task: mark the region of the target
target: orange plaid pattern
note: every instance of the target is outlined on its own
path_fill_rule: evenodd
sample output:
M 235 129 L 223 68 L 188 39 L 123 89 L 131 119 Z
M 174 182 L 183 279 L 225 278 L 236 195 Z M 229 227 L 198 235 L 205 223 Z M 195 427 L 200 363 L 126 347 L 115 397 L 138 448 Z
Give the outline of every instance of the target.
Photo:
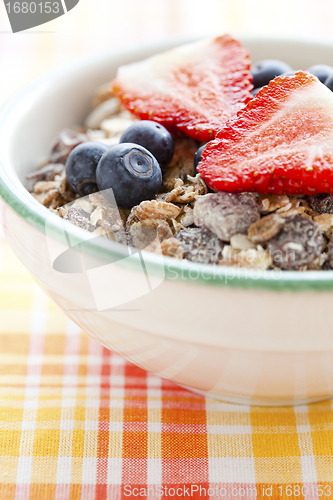
M 117 500 L 129 498 L 256 499 L 303 499 L 308 500 L 333 498 L 333 409 L 331 401 L 293 408 L 263 408 L 233 405 L 205 399 L 132 365 L 108 350 L 82 332 L 48 301 L 19 263 L 5 242 L 1 240 L 0 253 L 0 500 Z

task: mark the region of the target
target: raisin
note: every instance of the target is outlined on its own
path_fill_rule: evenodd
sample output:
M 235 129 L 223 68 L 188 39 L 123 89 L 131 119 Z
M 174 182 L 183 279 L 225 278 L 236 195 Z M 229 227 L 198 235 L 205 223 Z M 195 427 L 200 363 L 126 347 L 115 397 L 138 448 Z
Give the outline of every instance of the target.
M 82 143 L 87 141 L 87 135 L 83 134 L 70 129 L 63 129 L 53 143 L 51 147 L 50 158 L 49 158 L 51 163 L 60 163 L 65 164 L 68 157 L 71 151 L 77 146 Z
M 319 225 L 315 222 L 299 215 L 297 215 L 287 219 L 279 232 L 268 242 L 267 249 L 272 256 L 276 266 L 284 270 L 296 270 L 303 266 L 311 264 L 322 252 L 324 244 L 324 240 L 320 230 Z
M 333 214 L 333 195 L 329 194 L 321 193 L 318 194 L 309 196 L 308 198 L 310 205 L 312 209 L 320 214 L 325 213 L 329 214 Z
M 209 229 L 203 228 L 186 228 L 174 234 L 176 239 L 180 242 L 184 253 L 184 258 L 194 262 L 209 264 L 216 264 L 221 258 L 223 247 L 223 242 L 213 233 Z
M 92 232 L 97 228 L 91 224 L 90 221 L 90 215 L 87 211 L 80 207 L 71 207 L 69 209 L 64 217 L 64 219 L 69 221 L 75 225 L 79 227 L 88 231 Z
M 225 192 L 218 192 L 220 193 L 208 194 L 197 199 L 194 209 L 194 221 L 197 226 L 201 226 L 210 230 L 218 236 L 222 241 L 229 241 L 232 236 L 239 233 L 246 234 L 250 225 L 258 220 L 260 216 L 257 200 L 255 195 L 251 193 L 236 194 Z

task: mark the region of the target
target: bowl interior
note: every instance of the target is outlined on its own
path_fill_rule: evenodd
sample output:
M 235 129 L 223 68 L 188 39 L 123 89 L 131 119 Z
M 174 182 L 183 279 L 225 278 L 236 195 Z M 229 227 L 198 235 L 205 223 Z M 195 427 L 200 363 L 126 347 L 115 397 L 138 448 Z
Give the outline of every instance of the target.
M 49 212 L 35 200 L 31 196 L 24 187 L 26 174 L 37 168 L 46 157 L 51 143 L 61 129 L 82 123 L 91 108 L 91 100 L 97 86 L 112 79 L 120 65 L 139 60 L 177 45 L 180 40 L 153 45 L 145 46 L 121 52 L 104 54 L 80 60 L 61 70 L 47 75 L 32 83 L 12 99 L 0 112 L 0 193 L 8 204 L 23 217 L 28 218 L 30 223 L 43 230 Z M 333 66 L 333 45 L 292 41 L 281 41 L 265 39 L 243 39 L 243 45 L 250 51 L 252 63 L 268 57 L 284 60 L 296 69 L 305 69 L 314 64 L 328 64 Z M 278 280 L 273 278 L 274 271 L 261 272 L 255 281 L 241 270 L 237 284 L 243 286 L 283 287 L 287 283 L 292 286 L 333 288 L 332 272 L 284 272 L 282 278 Z M 212 267 L 184 262 L 171 262 L 169 266 L 206 269 Z M 103 243 L 99 241 L 95 246 L 103 247 L 107 251 L 120 251 L 118 244 Z M 152 254 L 150 260 L 158 266 L 164 263 Z M 70 231 L 78 235 L 83 231 L 72 226 Z M 58 217 L 54 216 L 55 235 Z M 231 271 L 225 268 L 226 276 Z

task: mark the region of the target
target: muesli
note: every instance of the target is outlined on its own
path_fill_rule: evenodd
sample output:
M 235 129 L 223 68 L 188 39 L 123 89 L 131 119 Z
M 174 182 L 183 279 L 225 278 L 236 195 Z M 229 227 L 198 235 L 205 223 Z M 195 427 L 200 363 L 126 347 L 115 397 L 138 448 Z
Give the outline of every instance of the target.
M 115 80 L 98 88 L 93 99 L 93 109 L 83 126 L 64 130 L 55 138 L 46 164 L 28 176 L 28 189 L 36 199 L 55 214 L 90 232 L 136 248 L 198 263 L 262 269 L 301 270 L 333 270 L 333 68 L 321 64 L 297 73 L 283 62 L 270 60 L 251 65 L 249 55 L 237 40 L 226 35 L 183 46 L 147 60 L 120 68 Z

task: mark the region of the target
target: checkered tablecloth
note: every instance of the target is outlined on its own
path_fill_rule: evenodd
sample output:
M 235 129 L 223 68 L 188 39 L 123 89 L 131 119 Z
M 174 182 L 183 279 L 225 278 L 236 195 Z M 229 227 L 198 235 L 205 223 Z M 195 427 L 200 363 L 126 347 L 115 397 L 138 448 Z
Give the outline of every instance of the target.
M 205 399 L 132 365 L 87 336 L 47 299 L 18 261 L 4 240 L 0 241 L 0 500 L 113 500 L 129 498 L 198 498 L 202 499 L 281 498 L 310 499 L 333 498 L 333 414 L 331 402 L 293 408 L 263 408 L 233 405 Z

